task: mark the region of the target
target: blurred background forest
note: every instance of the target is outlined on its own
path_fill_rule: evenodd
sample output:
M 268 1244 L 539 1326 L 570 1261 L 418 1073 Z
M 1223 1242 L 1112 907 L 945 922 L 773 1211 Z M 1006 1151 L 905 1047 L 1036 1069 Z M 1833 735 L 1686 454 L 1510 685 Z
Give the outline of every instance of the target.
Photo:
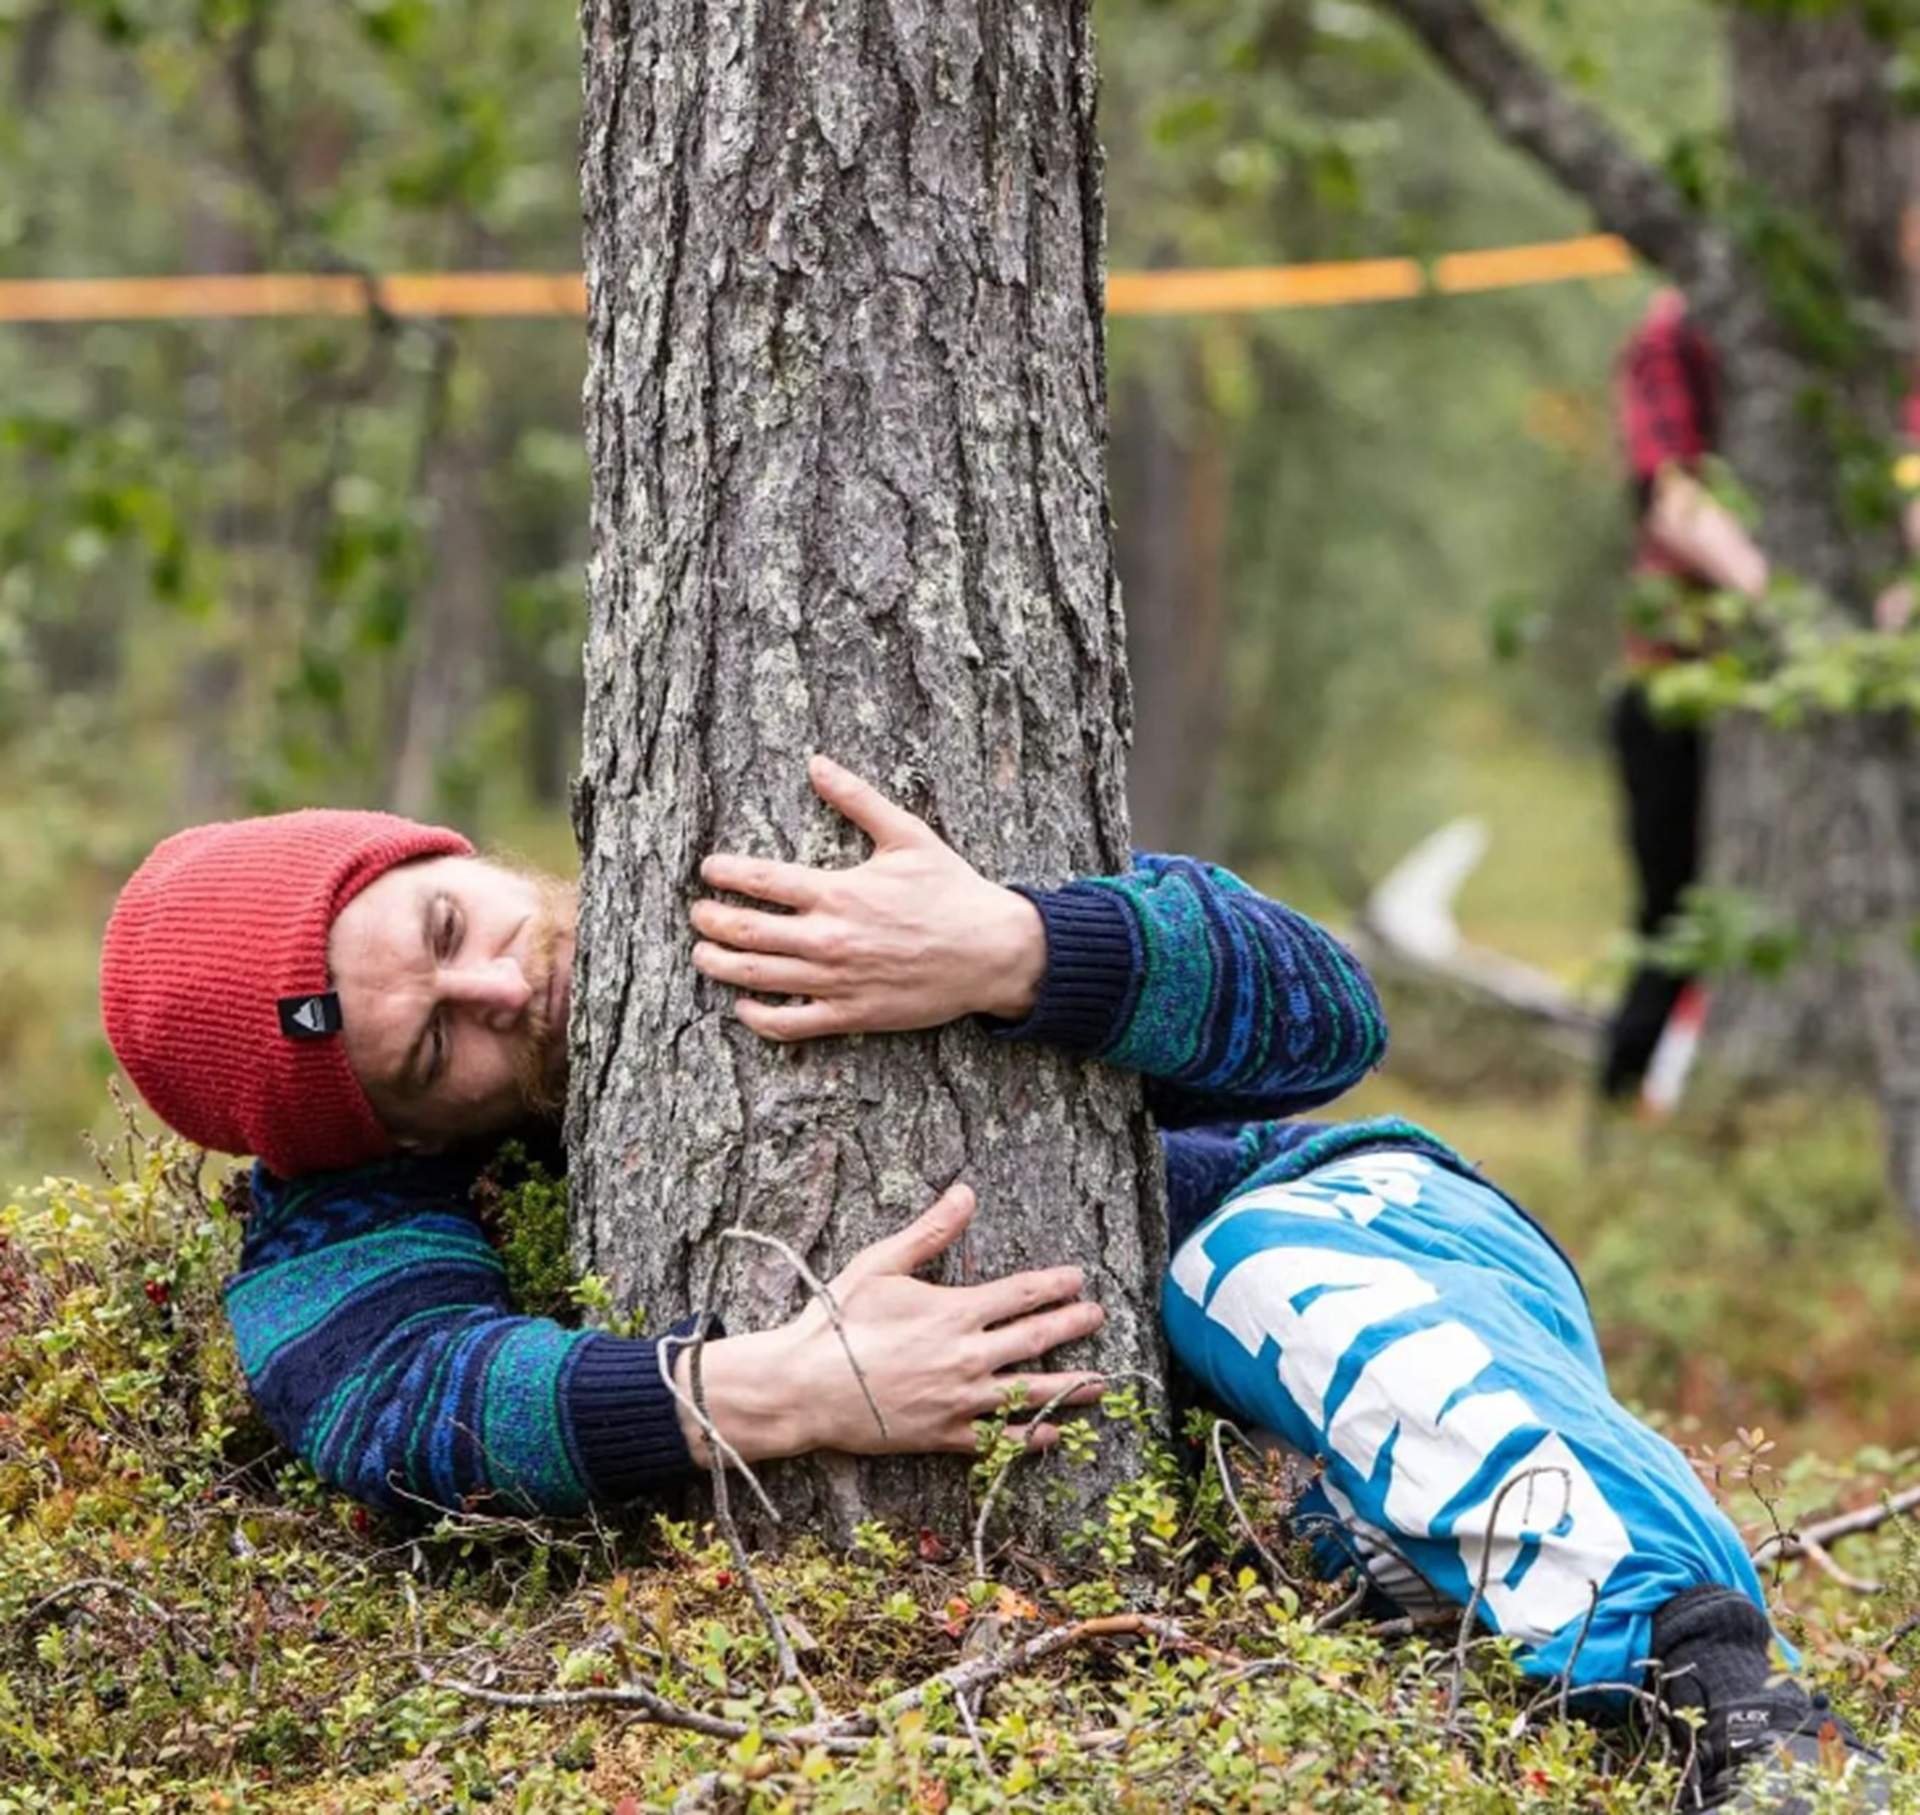
M 191 820 L 319 802 L 392 806 L 560 866 L 572 856 L 565 797 L 577 739 L 587 479 L 578 417 L 584 342 L 578 321 L 399 320 L 371 317 L 0 327 L 0 1182 L 81 1166 L 80 1130 L 108 1123 L 93 965 L 111 894 L 157 836 Z M 1338 923 L 1419 838 L 1463 812 L 1487 821 L 1492 847 L 1459 903 L 1466 932 L 1600 1000 L 1614 988 L 1627 893 L 1600 717 L 1629 563 L 1630 521 L 1609 393 L 1611 361 L 1653 286 L 1640 277 L 1337 309 L 1115 320 L 1110 331 L 1113 489 L 1140 714 L 1133 779 L 1139 839 L 1215 856 Z M 375 0 L 301 9 L 272 0 L 0 0 L 0 279 L 253 271 L 576 270 L 579 53 L 572 24 L 531 0 Z M 1920 1304 L 1909 1231 L 1883 1191 L 1868 1109 L 1847 1101 L 1699 1102 L 1678 1127 L 1589 1145 L 1586 1077 L 1490 1028 L 1407 1004 L 1394 1060 L 1358 1101 L 1427 1119 L 1538 1208 L 1580 1255 L 1627 1393 L 1712 1431 L 1761 1422 L 1828 1450 L 1897 1442 L 1920 1385 Z M 1496 246 L 1588 232 L 1585 213 L 1513 153 L 1381 13 L 1351 0 L 1102 0 L 1100 24 L 1112 268 L 1261 264 Z M 1511 10 L 1536 47 L 1656 156 L 1711 130 L 1724 108 L 1715 8 L 1695 0 L 1535 1 Z

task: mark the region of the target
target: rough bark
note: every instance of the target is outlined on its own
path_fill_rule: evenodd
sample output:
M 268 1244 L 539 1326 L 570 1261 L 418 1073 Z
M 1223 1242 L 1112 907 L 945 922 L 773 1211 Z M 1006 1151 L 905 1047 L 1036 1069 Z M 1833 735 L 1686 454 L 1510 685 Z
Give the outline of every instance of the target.
M 1087 0 L 1039 8 L 897 0 L 773 0 L 727 9 L 692 0 L 586 0 L 585 190 L 591 335 L 585 411 L 593 480 L 585 745 L 575 813 L 584 865 L 569 1128 L 579 1256 L 662 1323 L 702 1303 L 742 1330 L 792 1315 L 802 1294 L 776 1257 L 719 1239 L 735 1223 L 785 1237 L 824 1277 L 964 1175 L 982 1197 L 969 1254 L 948 1257 L 953 1279 L 1071 1257 L 1110 1314 L 1089 1363 L 1159 1371 L 1153 1301 L 1163 1243 L 1156 1146 L 1134 1083 L 1048 1052 L 997 1045 L 969 1024 L 930 1035 L 782 1050 L 757 1044 L 688 964 L 685 915 L 703 853 L 727 848 L 814 862 L 853 862 L 861 841 L 810 799 L 802 764 L 818 748 L 870 773 L 991 875 L 1043 883 L 1123 865 L 1129 843 L 1121 766 L 1128 700 L 1105 495 L 1102 222 Z M 842 1535 L 867 1515 L 958 1532 L 966 1508 L 964 1460 L 817 1458 L 769 1471 L 788 1526 Z M 1006 1528 L 1040 1540 L 1139 1467 L 1136 1441 L 1109 1430 L 1093 1470 L 1065 1472 L 1067 1507 L 1045 1511 L 1029 1485 Z
M 1170 380 L 1161 384 L 1143 376 L 1125 388 L 1115 412 L 1113 467 L 1117 560 L 1126 606 L 1129 660 L 1139 717 L 1132 754 L 1129 797 L 1136 841 L 1148 849 L 1202 851 L 1212 849 L 1214 782 L 1225 708 L 1224 637 L 1229 479 L 1217 429 L 1200 405 L 1192 359 L 1183 357 Z

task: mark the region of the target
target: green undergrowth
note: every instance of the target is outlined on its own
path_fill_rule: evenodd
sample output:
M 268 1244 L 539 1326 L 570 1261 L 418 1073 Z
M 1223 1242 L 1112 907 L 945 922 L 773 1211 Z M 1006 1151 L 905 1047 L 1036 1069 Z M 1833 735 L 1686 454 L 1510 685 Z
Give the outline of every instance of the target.
M 131 1138 L 107 1158 L 112 1176 L 47 1181 L 0 1203 L 0 1812 L 523 1810 L 983 1810 L 1664 1810 L 1674 1803 L 1674 1767 L 1662 1739 L 1564 1716 L 1554 1689 L 1525 1681 L 1496 1641 L 1468 1646 L 1457 1697 L 1455 1632 L 1394 1637 L 1357 1620 L 1317 1631 L 1345 1589 L 1311 1584 L 1277 1517 L 1278 1485 L 1249 1464 L 1240 1494 L 1292 1581 L 1273 1576 L 1227 1512 L 1196 1424 L 1181 1451 L 1194 1468 L 1136 1485 L 1115 1509 L 1107 1556 L 974 1572 L 968 1533 L 865 1528 L 847 1555 L 802 1540 L 753 1569 L 786 1622 L 806 1678 L 832 1716 L 868 1711 L 871 1731 L 786 1740 L 817 1722 L 800 1687 L 780 1684 L 772 1646 L 728 1547 L 697 1521 L 658 1508 L 623 1524 L 543 1525 L 467 1514 L 423 1530 L 376 1520 L 325 1489 L 277 1447 L 248 1408 L 218 1303 L 240 1232 L 194 1154 Z M 1920 1636 L 1895 1637 L 1920 1598 L 1920 1549 L 1898 1521 L 1840 1547 L 1845 1567 L 1886 1583 L 1871 1597 L 1787 1565 L 1772 1582 L 1783 1622 L 1835 1699 L 1920 1776 L 1920 1725 L 1900 1730 Z M 1915 1456 L 1874 1452 L 1774 1471 L 1764 1436 L 1731 1432 L 1698 1459 L 1754 1536 L 1801 1513 L 1866 1504 L 1916 1476 Z M 556 1180 L 539 1177 L 503 1213 L 523 1291 L 566 1299 Z M 952 1667 L 1071 1630 L 1072 1643 L 999 1679 L 972 1719 L 943 1692 L 913 1706 L 895 1699 Z M 634 1717 L 640 1689 L 719 1728 L 702 1734 Z M 551 1705 L 499 1706 L 481 1693 L 551 1698 Z
M 571 1263 L 567 1226 L 568 1192 L 566 1179 L 529 1157 L 520 1142 L 508 1143 L 476 1187 L 475 1200 L 480 1219 L 504 1265 L 508 1289 L 515 1305 L 529 1314 L 569 1319 L 579 1311 L 583 1291 Z

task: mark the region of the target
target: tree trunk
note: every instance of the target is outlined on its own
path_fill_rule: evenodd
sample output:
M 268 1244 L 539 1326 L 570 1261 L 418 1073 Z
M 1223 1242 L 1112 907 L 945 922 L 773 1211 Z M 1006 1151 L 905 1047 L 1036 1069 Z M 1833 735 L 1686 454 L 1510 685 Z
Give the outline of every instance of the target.
M 1912 1207 L 1909 1153 L 1919 1133 L 1920 1069 L 1897 1030 L 1908 1021 L 1920 1030 L 1920 970 L 1888 960 L 1905 940 L 1892 930 L 1920 913 L 1920 816 L 1898 804 L 1917 789 L 1904 727 L 1833 719 L 1788 732 L 1745 718 L 1717 727 L 1709 779 L 1708 877 L 1760 901 L 1799 936 L 1806 954 L 1778 983 L 1736 977 L 1716 991 L 1712 1033 L 1720 1062 L 1746 1081 L 1780 1081 L 1816 1071 L 1874 1078 L 1882 1098 L 1895 1184 Z M 1857 311 L 1903 322 L 1909 305 L 1900 238 L 1910 176 L 1910 128 L 1895 112 L 1885 78 L 1886 51 L 1853 16 L 1808 21 L 1736 11 L 1730 23 L 1735 147 L 1743 177 L 1781 218 L 1825 232 L 1844 263 L 1843 281 Z M 1903 361 L 1887 342 L 1850 362 L 1815 359 L 1756 281 L 1754 298 L 1705 312 L 1722 359 L 1725 400 L 1720 447 L 1761 510 L 1761 539 L 1777 566 L 1810 579 L 1853 618 L 1863 618 L 1901 558 L 1894 524 L 1864 525 L 1847 510 L 1843 424 L 1892 450 Z
M 458 772 L 472 767 L 469 743 L 497 666 L 499 578 L 491 517 L 484 498 L 484 451 L 464 427 L 442 423 L 425 456 L 422 489 L 434 512 L 429 567 L 419 594 L 420 613 L 409 634 L 410 653 L 397 715 L 398 738 L 389 794 L 395 811 L 410 817 L 472 823 L 477 804 Z
M 593 484 L 585 745 L 575 810 L 584 863 L 569 1126 L 578 1253 L 659 1325 L 700 1304 L 742 1331 L 792 1316 L 803 1297 L 787 1265 L 720 1236 L 736 1223 L 786 1238 L 823 1277 L 965 1176 L 983 1204 L 957 1277 L 1073 1259 L 1110 1315 L 1089 1364 L 1159 1372 L 1154 1302 L 1164 1249 L 1157 1146 L 1134 1082 L 960 1025 L 929 1035 L 778 1050 L 756 1042 L 688 963 L 685 916 L 702 854 L 728 848 L 811 862 L 853 862 L 860 841 L 811 799 L 802 768 L 809 751 L 828 750 L 893 791 L 989 874 L 1044 883 L 1124 864 L 1128 845 L 1122 762 L 1128 700 L 1105 495 L 1102 224 L 1088 0 L 1034 8 L 777 0 L 737 8 L 586 0 L 585 188 L 591 333 L 586 415 Z M 767 1472 L 788 1526 L 842 1537 L 864 1516 L 959 1531 L 967 1507 L 964 1460 L 813 1457 Z M 1043 1542 L 1140 1469 L 1139 1439 L 1109 1426 L 1092 1468 L 1031 1470 L 1006 1527 Z M 1042 1504 L 1039 1472 L 1064 1482 L 1063 1505 Z
M 1885 70 L 1887 51 L 1855 17 L 1796 19 L 1735 9 L 1729 25 L 1733 73 L 1733 134 L 1740 179 L 1785 233 L 1825 237 L 1843 263 L 1830 323 L 1792 319 L 1791 273 L 1769 268 L 1767 250 L 1752 249 L 1737 297 L 1710 296 L 1697 303 L 1722 361 L 1724 401 L 1719 445 L 1762 509 L 1762 539 L 1779 565 L 1811 581 L 1860 619 L 1900 558 L 1895 522 L 1864 526 L 1849 515 L 1843 480 L 1848 436 L 1873 435 L 1885 449 L 1893 447 L 1903 368 L 1885 328 L 1904 320 L 1907 294 L 1900 250 L 1909 127 L 1893 110 Z M 1857 333 L 1856 351 L 1823 354 L 1812 338 L 1823 326 Z
M 1213 786 L 1225 704 L 1223 664 L 1228 476 L 1218 433 L 1205 408 L 1195 360 L 1183 349 L 1173 372 L 1160 382 L 1142 375 L 1124 389 L 1116 417 L 1113 485 L 1117 520 L 1117 558 L 1126 604 L 1128 650 L 1139 713 L 1131 766 L 1129 797 L 1136 840 L 1149 849 L 1199 851 L 1211 848 Z
M 180 672 L 178 718 L 187 739 L 177 773 L 174 809 L 183 825 L 230 817 L 239 794 L 233 737 L 245 672 L 238 634 L 210 626 L 211 642 L 195 651 Z M 186 355 L 192 367 L 180 390 L 189 456 L 203 472 L 218 472 L 224 451 L 248 417 L 240 401 L 235 345 L 245 326 L 229 323 L 200 323 Z M 223 195 L 220 170 L 208 167 L 190 200 L 182 239 L 186 269 L 196 273 L 237 273 L 260 268 L 260 250 L 231 207 L 212 199 Z M 211 535 L 238 572 L 247 573 L 258 565 L 258 550 L 246 547 L 250 532 L 239 524 L 218 520 Z M 235 611 L 243 610 L 247 587 L 235 586 Z

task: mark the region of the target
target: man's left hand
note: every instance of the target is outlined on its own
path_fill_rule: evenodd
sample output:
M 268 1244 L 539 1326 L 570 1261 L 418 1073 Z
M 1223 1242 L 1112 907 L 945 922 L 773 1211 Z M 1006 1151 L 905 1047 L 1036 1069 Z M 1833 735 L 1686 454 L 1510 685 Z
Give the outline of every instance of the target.
M 777 1005 L 742 995 L 735 1010 L 746 1026 L 774 1041 L 935 1027 L 974 1012 L 1018 1020 L 1030 1011 L 1046 964 L 1046 940 L 1039 913 L 1024 897 L 986 880 L 918 818 L 830 759 L 817 755 L 809 763 L 809 777 L 818 795 L 869 835 L 875 848 L 864 864 L 838 871 L 727 854 L 712 854 L 701 867 L 708 886 L 791 910 L 775 914 L 707 899 L 694 904 L 690 918 L 702 937 L 691 955 L 701 973 L 740 990 L 802 999 Z

